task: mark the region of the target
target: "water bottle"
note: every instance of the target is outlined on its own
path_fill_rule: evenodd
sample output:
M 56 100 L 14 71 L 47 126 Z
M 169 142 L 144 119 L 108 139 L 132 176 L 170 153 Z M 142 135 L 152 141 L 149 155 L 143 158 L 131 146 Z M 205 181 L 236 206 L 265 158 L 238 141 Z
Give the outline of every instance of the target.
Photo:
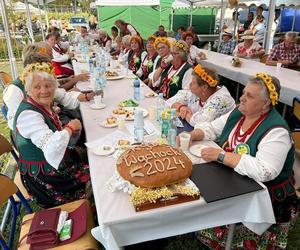
M 166 139 L 168 138 L 168 134 L 170 121 L 170 114 L 169 109 L 164 109 L 161 114 L 161 138 Z
M 157 96 L 157 101 L 156 105 L 157 109 L 157 113 L 156 118 L 157 116 L 157 121 L 160 125 L 161 121 L 161 114 L 165 106 L 165 103 L 163 97 L 163 93 L 159 93 L 158 98 Z
M 211 51 L 211 43 L 209 41 L 208 46 L 208 51 Z
M 141 143 L 144 141 L 144 122 L 143 111 L 141 110 L 136 110 L 134 113 L 134 134 L 135 140 L 136 142 Z
M 138 77 L 137 76 L 133 82 L 134 92 L 134 97 L 133 97 L 136 101 L 140 101 L 140 81 Z
M 168 144 L 172 146 L 176 146 L 177 127 L 176 122 L 177 117 L 176 116 L 176 109 L 171 109 L 171 117 L 169 125 L 168 134 Z
M 89 62 L 88 60 L 89 66 L 89 72 L 92 74 L 94 70 L 94 61 L 92 57 L 89 57 Z

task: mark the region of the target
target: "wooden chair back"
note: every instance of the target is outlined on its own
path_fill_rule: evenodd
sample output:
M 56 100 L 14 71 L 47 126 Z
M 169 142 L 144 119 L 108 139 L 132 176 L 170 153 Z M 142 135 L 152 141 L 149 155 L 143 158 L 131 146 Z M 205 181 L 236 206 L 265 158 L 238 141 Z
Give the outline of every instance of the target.
M 0 79 L 4 85 L 9 85 L 13 80 L 12 78 L 8 73 L 4 72 L 0 72 Z
M 6 203 L 10 196 L 11 196 L 18 192 L 18 188 L 14 182 L 8 177 L 4 175 L 0 175 L 0 191 L 1 189 L 0 196 L 0 207 L 1 207 Z
M 298 119 L 299 122 L 300 120 L 300 98 L 295 97 L 293 100 L 293 116 Z
M 13 149 L 13 148 L 9 141 L 1 134 L 0 135 L 0 156 L 5 153 L 8 153 L 12 151 Z

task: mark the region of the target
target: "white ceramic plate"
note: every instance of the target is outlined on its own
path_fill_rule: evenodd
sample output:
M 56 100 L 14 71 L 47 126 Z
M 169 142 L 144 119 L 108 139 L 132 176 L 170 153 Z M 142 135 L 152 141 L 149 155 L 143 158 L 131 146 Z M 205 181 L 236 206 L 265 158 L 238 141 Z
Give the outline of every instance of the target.
M 105 78 L 108 80 L 117 80 L 121 79 L 125 77 L 125 75 L 120 75 L 116 76 L 109 76 Z
M 205 148 L 206 148 L 208 147 L 203 145 L 197 144 L 199 145 L 194 145 L 189 148 L 190 153 L 195 156 L 200 158 L 202 157 L 201 154 L 201 150 Z
M 118 126 L 118 124 L 116 123 L 112 124 L 108 124 L 106 120 L 103 121 L 99 124 L 103 127 L 108 128 L 113 128 Z
M 129 111 L 134 113 L 135 110 L 142 110 L 143 112 L 143 116 L 146 117 L 149 113 L 146 109 L 138 107 L 126 107 L 125 109 Z M 124 120 L 128 121 L 133 121 L 134 119 L 134 114 L 131 115 Z
M 92 149 L 92 151 L 95 155 L 104 156 L 111 155 L 115 150 L 115 148 L 111 146 L 107 145 L 103 145 L 103 146 L 96 147 Z
M 102 103 L 100 106 L 99 106 L 94 103 L 89 106 L 91 109 L 99 110 L 97 109 L 103 109 L 107 106 L 106 105 Z
M 145 97 L 150 98 L 158 96 L 157 95 L 157 94 L 153 92 L 149 92 L 145 94 Z

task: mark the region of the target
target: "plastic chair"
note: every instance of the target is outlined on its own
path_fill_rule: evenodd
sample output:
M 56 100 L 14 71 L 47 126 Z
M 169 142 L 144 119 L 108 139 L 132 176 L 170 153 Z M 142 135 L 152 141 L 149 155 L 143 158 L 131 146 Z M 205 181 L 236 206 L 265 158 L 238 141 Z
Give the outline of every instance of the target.
M 32 213 L 32 211 L 27 201 L 19 190 L 15 183 L 8 177 L 4 175 L 0 175 L 0 205 L 2 208 L 4 204 L 8 201 L 10 202 L 11 206 L 12 214 L 12 218 L 8 242 L 7 244 L 3 237 L 1 234 L 0 240 L 0 244 L 2 248 L 2 249 L 7 250 L 12 249 L 15 233 L 17 218 L 20 214 L 22 204 L 24 206 L 27 213 Z M 20 202 L 16 201 L 13 195 L 15 195 L 19 198 Z

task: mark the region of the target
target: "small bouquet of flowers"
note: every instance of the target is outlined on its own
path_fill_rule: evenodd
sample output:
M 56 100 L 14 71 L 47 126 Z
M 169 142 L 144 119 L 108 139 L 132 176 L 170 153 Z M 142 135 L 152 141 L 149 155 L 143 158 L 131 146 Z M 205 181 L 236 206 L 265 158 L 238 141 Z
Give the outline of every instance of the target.
M 239 58 L 237 57 L 233 57 L 231 62 L 232 66 L 237 67 L 241 67 L 241 62 Z

